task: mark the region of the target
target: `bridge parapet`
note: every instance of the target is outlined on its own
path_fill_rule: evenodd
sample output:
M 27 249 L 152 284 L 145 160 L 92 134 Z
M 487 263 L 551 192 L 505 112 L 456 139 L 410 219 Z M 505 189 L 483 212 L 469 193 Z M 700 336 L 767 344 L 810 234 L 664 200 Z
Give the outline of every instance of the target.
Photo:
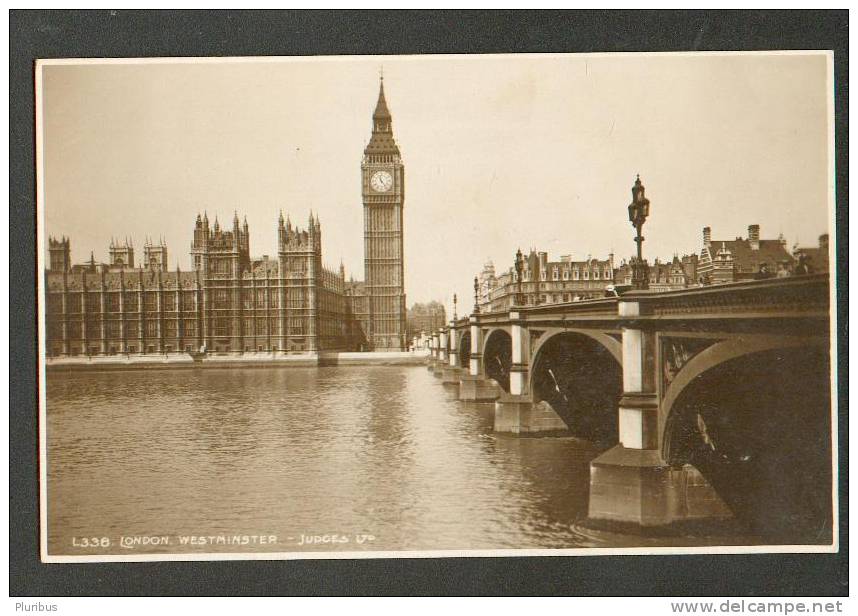
M 615 297 L 609 297 L 590 300 L 585 300 L 556 304 L 549 304 L 518 309 L 522 314 L 532 315 L 537 318 L 547 314 L 552 314 L 559 313 L 571 317 L 577 317 L 581 318 L 592 317 L 597 317 L 616 316 L 619 298 Z
M 748 281 L 663 292 L 635 291 L 624 294 L 620 299 L 620 303 L 636 303 L 639 308 L 634 316 L 645 318 L 674 318 L 683 319 L 706 318 L 742 318 L 812 316 L 827 318 L 829 314 L 829 278 L 827 274 Z

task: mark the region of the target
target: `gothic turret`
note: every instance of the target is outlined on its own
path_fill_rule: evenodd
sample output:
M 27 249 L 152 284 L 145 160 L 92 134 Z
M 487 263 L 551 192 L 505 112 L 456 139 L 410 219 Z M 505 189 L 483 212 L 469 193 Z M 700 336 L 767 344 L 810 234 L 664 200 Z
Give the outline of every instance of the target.
M 166 272 L 168 268 L 168 253 L 166 243 L 163 238 L 159 238 L 159 242 L 157 245 L 152 242 L 148 237 L 144 245 L 144 261 L 141 265 L 155 271 L 161 271 Z
M 53 237 L 49 237 L 50 270 L 61 272 L 65 272 L 71 270 L 70 249 L 70 240 L 64 235 L 59 241 Z
M 130 269 L 134 268 L 134 252 L 133 243 L 126 237 L 123 244 L 112 238 L 109 248 L 110 267 L 121 269 L 126 268 Z

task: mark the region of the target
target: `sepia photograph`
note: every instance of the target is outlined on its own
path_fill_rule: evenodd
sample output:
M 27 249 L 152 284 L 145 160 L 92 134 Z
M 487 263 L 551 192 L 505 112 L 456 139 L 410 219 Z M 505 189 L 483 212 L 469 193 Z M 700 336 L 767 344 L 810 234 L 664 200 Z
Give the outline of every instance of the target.
M 753 52 L 617 53 L 42 59 L 35 64 L 39 370 L 40 544 L 42 562 L 835 552 L 839 549 L 833 54 L 827 50 Z

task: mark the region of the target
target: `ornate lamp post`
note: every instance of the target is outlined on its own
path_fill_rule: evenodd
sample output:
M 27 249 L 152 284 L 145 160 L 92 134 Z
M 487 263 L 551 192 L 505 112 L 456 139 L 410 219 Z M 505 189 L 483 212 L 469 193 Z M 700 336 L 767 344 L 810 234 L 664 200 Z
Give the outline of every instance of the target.
M 637 256 L 632 265 L 632 288 L 638 290 L 649 289 L 648 264 L 643 260 L 642 251 L 642 243 L 645 239 L 642 235 L 642 228 L 649 214 L 649 201 L 645 196 L 645 189 L 638 175 L 632 190 L 633 199 L 628 207 L 629 219 L 636 231 Z
M 522 292 L 522 282 L 523 260 L 522 254 L 520 248 L 517 251 L 515 261 L 515 266 L 517 285 L 517 290 L 515 298 L 515 305 L 520 306 L 524 305 L 524 302 Z
M 473 284 L 474 292 L 474 304 L 473 313 L 477 315 L 480 311 L 479 304 L 479 284 L 478 279 L 475 275 L 474 280 L 474 286 Z

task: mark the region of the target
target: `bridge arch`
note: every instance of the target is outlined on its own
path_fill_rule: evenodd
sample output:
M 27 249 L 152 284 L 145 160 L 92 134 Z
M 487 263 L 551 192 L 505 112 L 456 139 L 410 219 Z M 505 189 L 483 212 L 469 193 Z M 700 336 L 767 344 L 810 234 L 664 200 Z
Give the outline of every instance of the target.
M 679 371 L 661 401 L 664 420 L 663 456 L 671 465 L 693 464 L 705 477 L 737 517 L 746 523 L 753 533 L 788 542 L 815 541 L 831 532 L 831 426 L 829 348 L 824 338 L 753 336 L 723 340 L 700 352 Z
M 495 380 L 504 391 L 510 392 L 510 369 L 512 361 L 512 339 L 510 333 L 502 328 L 493 328 L 486 334 L 482 354 L 482 360 L 485 374 L 487 378 Z
M 612 444 L 617 442 L 617 403 L 622 392 L 621 344 L 616 339 L 604 333 L 585 330 L 556 329 L 546 331 L 533 349 L 530 370 L 530 390 L 534 404 L 549 404 L 574 434 L 601 443 Z
M 738 337 L 720 341 L 705 349 L 690 359 L 676 375 L 664 392 L 661 404 L 661 415 L 669 419 L 675 402 L 685 388 L 709 370 L 732 359 L 759 352 L 800 347 L 809 347 L 821 344 L 827 344 L 827 342 L 815 337 L 787 337 L 759 335 Z M 664 447 L 665 459 L 670 459 L 669 434 L 665 434 Z
M 535 346 L 531 347 L 531 358 L 535 359 L 544 345 L 554 336 L 565 333 L 571 333 L 589 337 L 598 342 L 614 357 L 619 364 L 622 364 L 622 346 L 620 341 L 606 333 L 592 330 L 575 328 L 548 328 L 545 332 L 537 341 Z

